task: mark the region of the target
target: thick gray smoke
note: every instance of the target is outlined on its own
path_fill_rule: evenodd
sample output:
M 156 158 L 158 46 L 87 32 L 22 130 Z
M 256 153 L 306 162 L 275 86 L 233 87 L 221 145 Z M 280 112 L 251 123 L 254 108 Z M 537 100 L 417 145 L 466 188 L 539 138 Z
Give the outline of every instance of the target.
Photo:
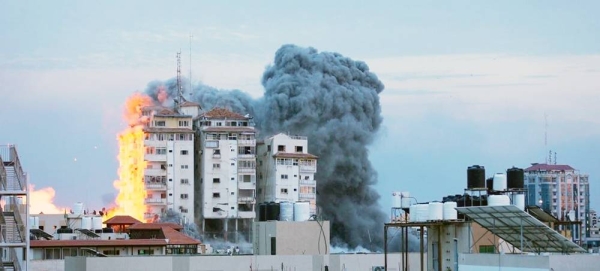
M 224 91 L 202 85 L 195 86 L 192 91 L 186 90 L 184 97 L 200 104 L 205 111 L 217 106 L 227 108 L 238 113 L 253 115 L 262 138 L 281 132 L 308 136 L 310 153 L 319 156 L 317 175 L 317 201 L 322 217 L 332 222 L 332 246 L 340 245 L 352 248 L 361 246 L 372 251 L 381 250 L 383 243 L 383 227 L 386 217 L 377 202 L 380 197 L 372 187 L 377 182 L 376 173 L 369 162 L 367 146 L 373 141 L 382 121 L 379 94 L 384 87 L 375 74 L 371 73 L 365 63 L 348 58 L 336 53 L 320 52 L 312 48 L 303 48 L 292 45 L 284 45 L 276 52 L 275 61 L 264 73 L 262 83 L 265 89 L 264 97 L 253 101 L 250 96 L 238 90 Z M 164 82 L 152 82 L 145 91 L 160 102 L 160 91 L 167 91 L 169 97 L 175 97 L 175 79 Z
M 162 214 L 160 218 L 160 222 L 166 222 L 164 223 L 170 222 L 182 225 L 183 226 L 182 233 L 186 234 L 186 235 L 198 240 L 203 241 L 202 237 L 198 230 L 198 226 L 196 224 L 192 223 L 185 223 L 181 214 L 177 212 L 172 210 L 168 210 L 166 213 Z
M 379 195 L 372 187 L 377 182 L 376 175 L 368 158 L 367 146 L 373 141 L 382 121 L 380 104 L 378 95 L 384 87 L 375 74 L 371 73 L 365 63 L 353 60 L 336 53 L 318 53 L 314 48 L 302 48 L 291 45 L 285 45 L 277 51 L 274 64 L 265 71 L 262 82 L 265 89 L 265 98 L 262 106 L 265 114 L 261 116 L 263 132 L 269 134 L 284 132 L 308 136 L 309 140 L 309 152 L 319 156 L 317 176 L 317 203 L 324 217 L 332 221 L 332 244 L 347 244 L 350 248 L 360 245 L 373 251 L 383 245 L 383 225 L 386 217 L 378 204 Z

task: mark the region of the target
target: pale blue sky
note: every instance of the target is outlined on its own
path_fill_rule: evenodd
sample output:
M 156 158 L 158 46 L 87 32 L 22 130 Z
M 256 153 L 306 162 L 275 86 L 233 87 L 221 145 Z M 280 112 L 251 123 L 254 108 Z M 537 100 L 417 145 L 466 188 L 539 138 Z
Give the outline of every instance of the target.
M 466 183 L 466 167 L 473 164 L 485 164 L 489 175 L 513 166 L 526 167 L 532 162 L 543 162 L 548 149 L 544 147 L 544 114 L 548 115 L 548 147 L 558 153 L 558 161 L 590 174 L 593 207 L 600 208 L 599 162 L 600 140 L 600 36 L 599 1 L 420 1 L 416 3 L 400 1 L 303 1 L 292 4 L 275 1 L 183 1 L 172 3 L 145 1 L 105 1 L 98 3 L 67 1 L 1 1 L 0 9 L 0 142 L 18 144 L 23 164 L 37 188 L 52 186 L 57 191 L 56 205 L 71 206 L 74 201 L 85 201 L 93 208 L 98 208 L 117 194 L 111 184 L 117 177 L 117 133 L 125 126 L 120 117 L 125 98 L 136 90 L 143 90 L 149 81 L 175 77 L 175 51 L 183 50 L 183 75 L 189 74 L 189 35 L 193 33 L 192 50 L 192 79 L 219 88 L 237 88 L 248 92 L 254 97 L 262 96 L 261 75 L 280 46 L 289 43 L 314 47 L 321 51 L 335 51 L 354 59 L 365 61 L 387 86 L 381 95 L 384 122 L 378 140 L 371 148 L 371 160 L 379 175 L 377 190 L 383 195 L 380 202 L 386 213 L 391 203 L 391 191 L 409 191 L 421 201 L 440 200 L 444 195 L 462 193 Z

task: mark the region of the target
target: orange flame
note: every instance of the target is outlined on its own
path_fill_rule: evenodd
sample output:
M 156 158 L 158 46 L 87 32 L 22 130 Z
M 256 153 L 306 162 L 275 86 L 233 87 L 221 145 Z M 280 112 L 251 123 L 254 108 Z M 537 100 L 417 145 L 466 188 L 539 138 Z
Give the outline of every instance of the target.
M 29 197 L 30 201 L 29 206 L 31 214 L 37 214 L 41 213 L 48 214 L 61 214 L 65 212 L 68 212 L 66 208 L 61 207 L 57 207 L 53 202 L 56 194 L 55 190 L 51 187 L 47 187 L 36 190 L 33 184 L 29 186 L 30 195 Z
M 148 117 L 142 116 L 142 108 L 153 104 L 150 97 L 139 93 L 137 93 L 128 98 L 126 104 L 124 117 L 130 126 L 118 135 L 119 147 L 119 152 L 118 159 L 120 164 L 118 172 L 120 178 L 114 182 L 114 187 L 120 191 L 116 199 L 116 206 L 108 211 L 108 218 L 112 217 L 116 215 L 128 215 L 140 221 L 145 221 L 144 215 L 147 211 L 147 207 L 145 203 L 146 193 L 144 182 L 144 172 L 147 163 L 144 159 L 145 150 L 144 143 L 145 136 L 143 130 L 144 124 L 148 121 Z

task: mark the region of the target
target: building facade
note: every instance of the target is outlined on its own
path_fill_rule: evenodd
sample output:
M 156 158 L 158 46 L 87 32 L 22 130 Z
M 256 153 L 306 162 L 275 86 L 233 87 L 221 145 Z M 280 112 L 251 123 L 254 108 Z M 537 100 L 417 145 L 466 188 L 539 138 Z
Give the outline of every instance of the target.
M 222 108 L 215 108 L 200 115 L 194 122 L 197 139 L 196 143 L 197 159 L 195 190 L 196 194 L 196 222 L 200 226 L 202 233 L 209 238 L 221 238 L 235 242 L 244 236 L 248 241 L 252 223 L 255 217 L 256 163 L 256 150 L 255 129 L 252 125 L 250 117 L 241 115 Z
M 317 166 L 317 156 L 308 153 L 308 141 L 307 137 L 301 136 L 291 136 L 281 133 L 266 139 L 258 145 L 258 161 L 259 175 L 257 189 L 257 198 L 258 202 L 289 202 L 306 201 L 310 202 L 310 209 L 311 215 L 316 214 L 316 182 L 315 177 Z
M 525 177 L 524 184 L 527 190 L 526 201 L 528 205 L 534 205 L 539 206 L 545 211 L 551 214 L 562 221 L 581 221 L 581 233 L 578 226 L 562 226 L 562 230 L 566 230 L 570 231 L 574 240 L 582 240 L 590 236 L 591 230 L 590 217 L 589 188 L 588 175 L 579 173 L 579 171 L 568 165 L 540 164 L 536 163 L 524 170 Z
M 145 200 L 147 208 L 144 218 L 149 221 L 157 221 L 161 214 L 170 209 L 181 213 L 182 217 L 188 222 L 193 221 L 194 209 L 194 143 L 194 133 L 192 124 L 193 118 L 199 114 L 200 105 L 189 102 L 183 102 L 178 112 L 165 107 L 153 106 L 143 108 L 143 115 L 150 119 L 144 128 L 145 138 L 144 142 L 146 167 L 144 175 L 144 179 L 147 196 Z

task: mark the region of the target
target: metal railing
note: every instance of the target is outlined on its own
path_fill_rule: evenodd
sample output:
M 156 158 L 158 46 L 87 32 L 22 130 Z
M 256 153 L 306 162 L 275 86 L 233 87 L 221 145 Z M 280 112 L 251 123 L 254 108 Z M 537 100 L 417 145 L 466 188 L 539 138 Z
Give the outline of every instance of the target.
M 10 256 L 11 262 L 12 260 L 14 270 L 16 271 L 20 271 L 22 270 L 20 265 L 20 261 L 17 255 L 17 252 L 15 248 L 13 247 L 12 246 L 9 250 Z
M 314 180 L 300 180 L 299 183 L 300 185 L 307 186 L 316 186 L 316 181 Z
M 18 156 L 14 145 L 0 145 L 0 155 L 4 164 L 6 175 L 7 182 L 6 189 L 14 191 L 26 191 L 26 179 Z
M 146 198 L 145 201 L 146 203 L 151 204 L 166 204 L 166 199 L 160 198 Z
M 5 190 L 7 186 L 7 179 L 6 168 L 5 170 L 3 159 L 1 155 L 0 156 L 0 188 L 1 190 Z
M 256 140 L 238 140 L 237 142 L 238 146 L 256 146 Z
M 298 197 L 299 195 L 299 199 L 315 199 L 316 197 L 316 195 L 314 194 L 299 194 Z
M 146 188 L 149 189 L 166 189 L 167 187 L 166 183 L 150 183 L 146 182 L 145 185 Z
M 305 136 L 295 136 L 293 135 L 288 137 L 290 137 L 290 139 L 299 140 L 305 140 L 309 139 Z
M 254 197 L 238 197 L 238 203 L 254 203 L 255 201 Z
M 300 171 L 303 172 L 316 172 L 316 166 L 312 166 L 300 165 L 299 168 Z

